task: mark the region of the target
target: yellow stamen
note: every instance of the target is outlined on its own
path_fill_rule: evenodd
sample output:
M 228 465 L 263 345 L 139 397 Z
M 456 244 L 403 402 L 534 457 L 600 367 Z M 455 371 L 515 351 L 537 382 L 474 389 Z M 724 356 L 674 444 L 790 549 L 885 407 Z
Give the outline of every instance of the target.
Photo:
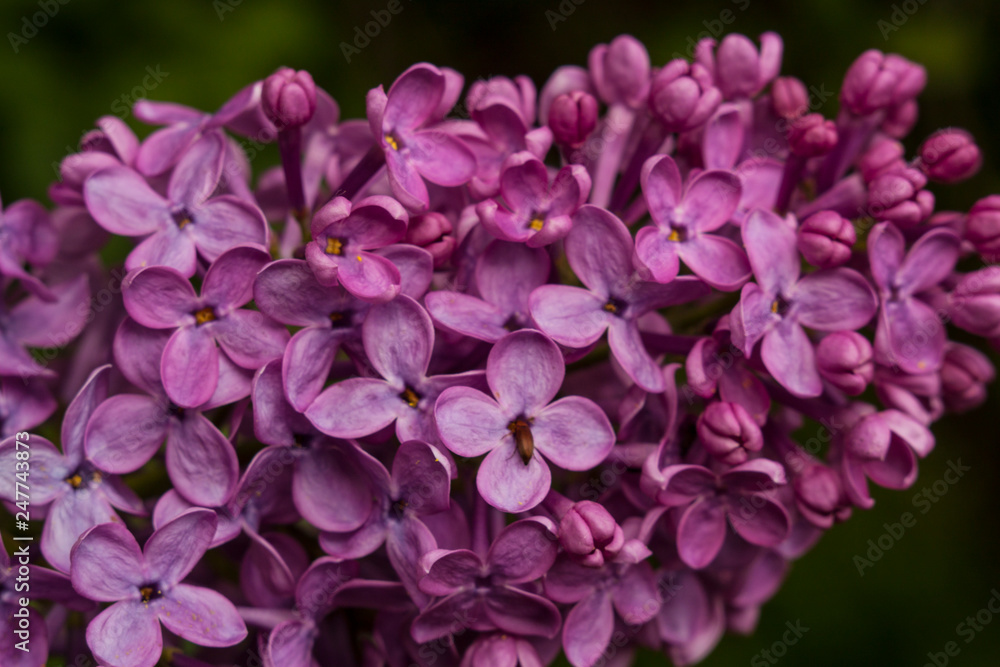
M 779 301 L 775 300 L 771 305 L 770 309 L 772 313 L 778 313 L 779 307 Z
M 613 303 L 609 302 L 605 304 L 604 303 L 603 309 L 608 312 L 611 313 L 615 313 L 617 312 L 617 308 Z
M 334 312 L 329 315 L 331 322 L 336 323 L 342 322 L 344 318 L 344 314 L 339 312 Z
M 407 387 L 401 395 L 401 396 L 408 406 L 412 408 L 416 408 L 419 402 L 420 398 L 415 391 L 408 387 Z
M 152 598 L 154 590 L 151 586 L 145 586 L 139 589 L 144 603 L 148 603 Z
M 215 320 L 216 318 L 214 311 L 211 307 L 206 307 L 194 313 L 198 326 Z
M 79 489 L 83 481 L 81 475 L 75 474 L 70 477 L 66 478 L 66 482 L 70 484 L 74 489 Z
M 327 254 L 340 256 L 343 251 L 343 244 L 340 239 L 332 237 L 328 239 L 325 251 Z
M 671 231 L 668 237 L 668 240 L 674 242 L 679 242 L 680 240 L 680 236 L 677 230 L 671 230 Z
M 543 227 L 544 222 L 543 219 L 537 217 L 532 219 L 529 225 L 530 228 L 535 231 L 540 231 Z
M 394 150 L 398 151 L 399 149 L 398 142 L 396 138 L 390 134 L 386 134 L 385 137 L 386 143 Z
M 191 223 L 191 220 L 186 217 L 184 218 L 178 222 L 178 229 L 182 229 L 186 226 Z

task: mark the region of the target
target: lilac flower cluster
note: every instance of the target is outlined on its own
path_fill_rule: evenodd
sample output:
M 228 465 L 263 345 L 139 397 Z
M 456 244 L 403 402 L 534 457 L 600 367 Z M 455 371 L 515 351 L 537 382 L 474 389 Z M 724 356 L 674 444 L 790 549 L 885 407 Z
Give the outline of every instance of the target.
M 562 650 L 575 667 L 626 661 L 641 646 L 665 652 L 676 665 L 696 664 L 729 631 L 748 634 L 790 567 L 830 527 L 873 503 L 868 484 L 905 490 L 934 445 L 932 421 L 979 405 L 995 371 L 983 352 L 948 338 L 950 327 L 1000 344 L 1000 195 L 981 199 L 966 212 L 936 211 L 928 182 L 955 183 L 976 173 L 982 158 L 969 133 L 949 128 L 929 136 L 911 160 L 900 142 L 914 124 L 926 71 L 900 56 L 867 51 L 848 69 L 835 121 L 811 111 L 803 82 L 779 75 L 783 42 L 768 32 L 756 43 L 741 34 L 700 42 L 694 58 L 652 67 L 645 47 L 627 34 L 592 49 L 587 67 L 560 66 L 540 91 L 525 77 L 478 80 L 463 94 L 461 74 L 421 62 L 367 95 L 367 120 L 340 120 L 337 103 L 306 74 L 285 68 L 243 89 L 212 115 L 173 103 L 138 101 L 134 117 L 160 127 L 141 141 L 118 118 L 101 118 L 50 188 L 54 211 L 25 200 L 7 206 L 0 219 L 0 377 L 0 499 L 14 503 L 15 433 L 39 429 L 31 438 L 32 519 L 44 518 L 39 547 L 49 568 L 32 565 L 32 653 L 13 647 L 14 573 L 0 548 L 0 664 L 40 667 L 48 654 L 87 651 L 106 667 L 152 667 L 166 651 L 175 665 L 231 664 L 253 654 L 273 667 L 324 665 L 545 665 Z M 247 142 L 276 141 L 282 164 L 254 176 Z M 134 238 L 122 268 L 104 268 L 99 257 L 114 257 L 113 236 Z

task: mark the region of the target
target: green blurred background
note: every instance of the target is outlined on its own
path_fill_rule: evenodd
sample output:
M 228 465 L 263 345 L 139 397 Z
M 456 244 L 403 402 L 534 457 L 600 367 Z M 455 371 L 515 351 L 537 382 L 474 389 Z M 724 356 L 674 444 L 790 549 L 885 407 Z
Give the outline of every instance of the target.
M 213 111 L 236 90 L 284 65 L 306 69 L 340 104 L 345 118 L 363 114 L 365 91 L 379 83 L 390 84 L 410 63 L 423 60 L 459 69 L 468 80 L 495 75 L 528 74 L 540 87 L 554 67 L 569 63 L 585 65 L 589 48 L 627 31 L 645 42 L 657 66 L 688 49 L 701 33 L 778 31 L 785 40 L 784 72 L 834 94 L 820 111 L 833 118 L 843 72 L 861 51 L 871 48 L 898 52 L 927 66 L 930 81 L 921 99 L 921 121 L 906 143 L 911 156 L 924 136 L 951 124 L 971 130 L 985 152 L 984 170 L 971 181 L 949 188 L 934 187 L 940 208 L 967 209 L 977 198 L 1000 190 L 1000 93 L 996 85 L 1000 71 L 1000 2 L 907 2 L 715 0 L 697 3 L 641 2 L 634 0 L 562 0 L 563 20 L 553 23 L 546 11 L 560 12 L 560 0 L 490 2 L 401 0 L 403 10 L 348 63 L 340 46 L 388 3 L 384 0 L 345 3 L 316 0 L 179 0 L 128 3 L 114 0 L 3 0 L 0 13 L 0 190 L 6 203 L 22 197 L 43 198 L 59 162 L 99 115 L 121 113 L 136 93 Z M 994 391 L 988 405 L 973 413 L 937 423 L 938 448 L 922 465 L 916 488 L 904 493 L 876 492 L 877 506 L 829 532 L 814 550 L 794 565 L 783 589 L 764 609 L 758 630 L 751 638 L 726 637 L 704 665 L 771 665 L 760 652 L 781 639 L 786 623 L 799 621 L 809 631 L 777 661 L 784 665 L 923 665 L 953 640 L 961 651 L 948 663 L 967 667 L 1000 665 L 1000 618 L 981 628 L 968 644 L 955 626 L 984 607 L 1000 581 L 1000 549 L 997 490 L 1000 486 L 1000 391 Z M 916 523 L 862 578 L 852 560 L 906 511 L 916 514 Z M 972 468 L 924 515 L 912 504 L 915 491 L 937 481 L 957 459 Z M 35 34 L 24 25 L 47 6 L 56 11 Z M 640 665 L 666 664 L 662 657 L 644 654 Z M 147 67 L 162 78 L 143 93 L 143 83 L 152 84 Z M 29 38 L 13 47 L 9 33 Z

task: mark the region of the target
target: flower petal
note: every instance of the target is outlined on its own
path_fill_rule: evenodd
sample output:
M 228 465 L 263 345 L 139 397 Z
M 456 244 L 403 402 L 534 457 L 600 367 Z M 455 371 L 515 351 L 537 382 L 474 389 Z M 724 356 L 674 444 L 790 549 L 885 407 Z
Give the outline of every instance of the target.
M 162 635 L 156 612 L 137 601 L 128 601 L 115 604 L 105 610 L 89 623 L 86 633 L 87 643 L 98 662 L 119 667 L 153 667 L 160 659 L 162 652 Z
M 579 396 L 568 396 L 553 403 L 537 414 L 531 426 L 535 446 L 546 458 L 560 467 L 570 470 L 587 470 L 600 464 L 611 451 L 615 442 L 614 432 L 606 414 L 592 400 Z
M 200 405 L 209 400 L 215 391 L 218 383 L 219 352 L 214 339 L 205 326 L 188 326 L 180 327 L 171 337 L 164 348 L 160 366 L 161 375 L 165 391 L 173 402 L 184 408 L 192 408 Z
M 126 599 L 139 600 L 139 587 L 145 583 L 145 570 L 143 556 L 135 539 L 126 527 L 118 522 L 109 522 L 94 527 L 79 540 L 72 550 L 71 560 L 72 564 L 71 577 L 73 588 L 84 597 L 97 601 L 110 602 Z
M 678 525 L 677 548 L 681 560 L 691 568 L 700 569 L 711 563 L 721 548 L 726 534 L 726 517 L 724 507 L 715 499 L 699 499 L 685 510 Z
M 167 201 L 153 190 L 142 176 L 127 166 L 105 168 L 89 177 L 84 184 L 83 191 L 88 210 L 98 224 L 111 233 L 126 236 L 139 236 L 149 234 L 173 224 Z
M 781 385 L 797 396 L 804 397 L 819 396 L 822 391 L 822 381 L 816 366 L 814 349 L 811 342 L 802 327 L 786 318 L 764 336 L 761 348 L 761 356 L 766 368 Z
M 125 474 L 139 469 L 153 457 L 166 435 L 169 421 L 166 407 L 151 397 L 131 394 L 120 394 L 111 397 L 97 407 L 88 423 L 85 439 L 87 457 L 100 469 L 111 474 Z
M 402 408 L 406 406 L 398 391 L 385 381 L 372 378 L 350 378 L 330 386 L 320 394 L 306 410 L 305 415 L 316 428 L 328 435 L 340 438 L 356 438 L 375 433 L 393 422 Z
M 606 299 L 590 291 L 576 287 L 561 285 L 542 285 L 532 292 L 529 299 L 529 305 L 532 318 L 543 332 L 559 343 L 568 347 L 579 348 L 587 347 L 597 341 L 614 318 L 612 314 L 604 309 Z
M 547 464 L 536 452 L 525 465 L 511 438 L 491 451 L 481 463 L 477 475 L 477 487 L 484 500 L 495 508 L 512 513 L 517 513 L 529 510 L 538 505 L 549 492 L 551 483 L 551 473 Z
M 550 402 L 561 387 L 565 374 L 565 363 L 563 357 L 555 343 L 542 333 L 532 330 L 521 330 L 507 335 L 496 344 L 489 354 L 486 371 L 487 380 L 495 398 L 506 414 L 532 416 Z
M 370 363 L 383 378 L 391 381 L 416 383 L 426 372 L 430 361 L 434 338 L 432 321 L 424 309 L 413 299 L 402 295 L 389 302 L 372 308 L 368 314 L 362 327 L 362 338 Z
M 219 647 L 235 645 L 244 639 L 248 633 L 246 626 L 232 602 L 221 594 L 211 589 L 181 584 L 174 587 L 170 592 L 149 606 L 155 609 L 161 623 L 174 634 L 201 646 Z
M 213 423 L 199 412 L 183 417 L 169 432 L 166 453 L 167 472 L 176 490 L 187 500 L 193 504 L 214 507 L 222 505 L 232 494 L 237 484 L 239 471 L 237 457 L 232 445 Z

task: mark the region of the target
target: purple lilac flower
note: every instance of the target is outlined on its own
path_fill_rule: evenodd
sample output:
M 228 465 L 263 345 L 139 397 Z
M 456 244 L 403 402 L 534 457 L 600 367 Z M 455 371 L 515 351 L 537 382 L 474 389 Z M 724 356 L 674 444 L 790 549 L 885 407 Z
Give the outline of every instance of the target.
M 879 290 L 882 302 L 875 339 L 875 348 L 878 362 L 897 366 L 909 373 L 922 373 L 938 370 L 943 358 L 946 334 L 933 308 L 918 297 L 920 293 L 940 283 L 952 270 L 958 258 L 959 238 L 948 229 L 934 229 L 924 235 L 907 251 L 902 233 L 891 223 L 881 223 L 871 230 L 868 240 L 869 257 L 873 279 Z
M 21 281 L 25 288 L 46 301 L 52 301 L 55 297 L 38 277 L 27 272 L 24 267 L 25 263 L 37 267 L 45 267 L 55 256 L 58 245 L 55 229 L 50 221 L 48 213 L 40 204 L 31 200 L 20 200 L 3 209 L 0 201 L 0 276 Z
M 73 548 L 71 577 L 73 588 L 83 596 L 96 601 L 114 603 L 89 623 L 87 630 L 87 642 L 98 661 L 123 667 L 153 667 L 159 660 L 162 649 L 161 623 L 178 636 L 202 646 L 232 646 L 246 638 L 247 630 L 235 607 L 227 598 L 214 590 L 181 583 L 194 567 L 208 548 L 217 519 L 211 510 L 193 509 L 152 533 L 142 552 L 132 534 L 120 523 L 107 523 L 91 528 Z
M 714 40 L 707 38 L 699 43 L 696 56 L 698 62 L 709 71 L 726 100 L 730 100 L 742 97 L 753 97 L 777 76 L 781 66 L 783 51 L 783 43 L 780 36 L 772 32 L 765 32 L 760 36 L 761 46 L 759 50 L 748 37 L 738 34 L 727 35 L 721 42 L 713 55 L 712 49 L 715 45 Z
M 225 356 L 239 367 L 255 370 L 270 360 L 281 356 L 289 338 L 287 329 L 258 312 L 240 308 L 252 299 L 254 278 L 270 257 L 263 249 L 250 245 L 242 245 L 225 252 L 210 267 L 202 284 L 200 297 L 182 273 L 167 267 L 150 267 L 130 274 L 123 287 L 124 301 L 130 316 L 140 324 L 149 328 L 174 330 L 164 349 L 160 366 L 164 389 L 173 402 L 183 408 L 194 408 L 208 401 L 220 382 L 213 370 L 219 366 L 220 345 Z
M 44 422 L 56 411 L 57 403 L 43 382 L 35 378 L 0 377 L 0 439 L 5 439 L 19 432 L 26 432 Z
M 550 183 L 547 169 L 543 163 L 530 153 L 517 153 L 506 160 L 500 178 L 500 194 L 507 207 L 501 206 L 497 200 L 486 200 L 476 207 L 484 225 L 495 237 L 509 241 L 524 242 L 530 247 L 542 247 L 563 238 L 571 228 L 573 215 L 586 200 L 590 190 L 590 177 L 581 165 L 567 165 L 556 174 Z
M 467 458 L 489 453 L 481 464 L 476 479 L 480 495 L 495 508 L 514 513 L 526 511 L 538 505 L 549 491 L 552 477 L 546 459 L 567 470 L 586 470 L 600 463 L 611 450 L 616 440 L 607 417 L 593 401 L 573 395 L 551 402 L 563 383 L 565 368 L 561 353 L 552 341 L 537 331 L 526 330 L 510 334 L 498 342 L 490 353 L 485 373 L 491 396 L 470 387 L 452 387 L 442 392 L 435 406 L 435 415 L 442 442 L 454 453 Z
M 107 396 L 107 373 L 109 365 L 94 371 L 68 408 L 62 424 L 62 453 L 44 437 L 35 436 L 30 440 L 32 465 L 31 486 L 32 506 L 40 510 L 47 507 L 41 543 L 42 553 L 51 565 L 64 572 L 70 571 L 70 552 L 78 537 L 94 526 L 109 521 L 120 521 L 113 507 L 135 514 L 145 513 L 140 498 L 116 476 L 109 475 L 85 458 L 84 445 L 85 428 L 96 407 Z M 12 437 L 0 443 L 0 465 L 6 470 L 16 470 L 16 440 Z M 0 498 L 13 503 L 16 499 L 13 477 L 0 482 Z
M 457 186 L 468 182 L 475 173 L 476 161 L 471 151 L 458 139 L 438 129 L 432 128 L 454 104 L 461 89 L 461 77 L 452 71 L 444 72 L 430 64 L 420 63 L 411 67 L 394 82 L 387 95 L 381 85 L 368 93 L 367 113 L 372 132 L 385 155 L 390 184 L 394 195 L 404 206 L 416 211 L 427 210 L 429 198 L 425 180 L 444 186 Z M 456 78 L 457 86 L 447 80 Z
M 385 247 L 401 241 L 405 236 L 408 219 L 406 211 L 392 198 L 374 195 L 353 205 L 341 196 L 324 205 L 314 216 L 311 225 L 313 240 L 306 246 L 305 255 L 320 284 L 330 286 L 339 284 L 356 297 L 374 303 L 381 303 L 391 300 L 400 292 L 400 270 L 389 260 L 368 251 Z
M 852 269 L 838 268 L 816 272 L 800 278 L 801 264 L 796 246 L 796 233 L 790 223 L 767 211 L 756 210 L 747 218 L 743 235 L 757 282 L 744 286 L 736 313 L 740 345 L 748 356 L 758 341 L 762 341 L 761 355 L 765 366 L 774 378 L 792 393 L 801 396 L 818 396 L 822 390 L 821 378 L 815 364 L 815 352 L 803 326 L 824 331 L 834 331 L 861 328 L 871 319 L 878 307 L 874 292 L 864 277 Z
M 557 543 L 554 538 L 555 528 L 546 518 L 533 517 L 510 524 L 497 537 L 484 558 L 473 551 L 436 549 L 423 556 L 423 567 L 426 573 L 420 581 L 421 591 L 439 598 L 421 612 L 411 626 L 411 634 L 417 642 L 423 643 L 455 632 L 455 618 L 464 619 L 463 626 L 479 631 L 498 629 L 515 635 L 553 637 L 559 630 L 561 619 L 558 609 L 546 598 L 522 589 L 517 585 L 539 579 L 553 565 L 557 551 Z
M 267 244 L 267 224 L 258 208 L 232 195 L 210 197 L 218 184 L 223 168 L 225 140 L 219 133 L 211 133 L 194 144 L 184 155 L 173 171 L 164 197 L 154 190 L 140 174 L 126 166 L 109 167 L 89 176 L 83 188 L 88 211 L 100 225 L 114 234 L 147 237 L 127 256 L 126 267 L 129 271 L 151 266 L 169 266 L 185 277 L 193 276 L 197 268 L 197 254 L 212 263 L 225 251 L 240 243 Z
M 427 294 L 425 304 L 436 325 L 447 331 L 494 343 L 511 331 L 531 326 L 532 319 L 529 313 L 529 294 L 547 281 L 551 270 L 551 261 L 544 250 L 521 244 L 497 240 L 492 242 L 483 252 L 476 264 L 475 280 L 480 297 L 458 291 L 440 290 Z
M 482 371 L 470 371 L 455 375 L 427 376 L 434 342 L 433 325 L 425 310 L 411 298 L 402 295 L 387 303 L 372 307 L 362 326 L 364 348 L 371 367 L 380 377 L 361 377 L 344 380 L 329 387 L 319 395 L 305 411 L 305 416 L 321 431 L 336 438 L 356 438 L 372 434 L 395 422 L 396 434 L 400 441 L 419 440 L 432 443 L 437 441 L 432 408 L 439 394 L 448 387 L 459 385 L 481 384 Z
M 643 227 L 636 236 L 636 255 L 658 282 L 668 283 L 677 276 L 680 259 L 700 278 L 717 289 L 728 291 L 736 289 L 749 277 L 750 269 L 744 253 L 733 241 L 710 232 L 716 231 L 730 220 L 740 200 L 742 187 L 738 177 L 728 171 L 706 170 L 690 181 L 682 195 L 680 171 L 670 156 L 656 156 L 645 163 L 642 170 L 642 190 L 655 225 Z
M 542 330 L 560 344 L 576 348 L 586 347 L 596 342 L 606 330 L 612 353 L 629 376 L 645 390 L 658 393 L 664 390 L 662 373 L 641 340 L 638 322 L 643 316 L 655 310 L 701 298 L 710 291 L 705 284 L 692 277 L 678 277 L 665 285 L 646 281 L 632 269 L 633 247 L 627 228 L 613 214 L 588 204 L 575 217 L 574 229 L 566 240 L 566 255 L 571 267 L 587 289 L 561 285 L 544 285 L 533 291 L 529 301 L 532 316 Z

